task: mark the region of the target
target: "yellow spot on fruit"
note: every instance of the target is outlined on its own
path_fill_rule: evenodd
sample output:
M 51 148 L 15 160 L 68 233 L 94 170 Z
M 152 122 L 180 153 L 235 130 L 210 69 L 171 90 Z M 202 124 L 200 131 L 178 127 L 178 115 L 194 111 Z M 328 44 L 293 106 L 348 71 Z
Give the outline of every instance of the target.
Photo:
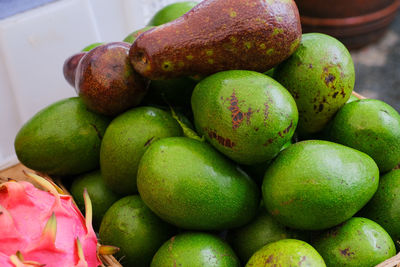
M 284 30 L 280 28 L 275 28 L 272 34 L 272 36 L 275 36 L 279 34 L 283 34 L 284 32 Z
M 214 64 L 214 60 L 212 59 L 208 59 L 208 63 L 210 64 Z
M 237 49 L 230 43 L 225 43 L 224 42 L 223 47 L 225 50 L 230 52 L 235 53 L 237 52 Z
M 172 62 L 168 61 L 164 61 L 162 64 L 162 69 L 165 71 L 169 72 L 174 70 L 174 66 Z
M 266 55 L 270 56 L 271 55 L 274 53 L 274 49 L 272 48 L 271 48 L 266 51 Z
M 236 18 L 237 14 L 235 11 L 231 11 L 230 13 L 230 17 L 234 18 L 235 16 Z
M 192 60 L 193 59 L 193 55 L 189 55 L 185 57 L 189 60 Z
M 185 65 L 183 61 L 179 61 L 178 63 L 178 67 L 180 67 L 181 68 Z
M 212 56 L 213 54 L 213 50 L 207 50 L 206 53 L 208 56 Z
M 298 38 L 294 41 L 293 41 L 290 47 L 290 52 L 291 54 L 294 53 L 298 46 L 300 42 L 300 39 Z
M 277 22 L 282 22 L 283 20 L 284 19 L 280 16 L 277 16 L 276 19 Z
M 245 42 L 244 44 L 245 48 L 250 49 L 252 47 L 252 43 L 250 42 Z
M 231 36 L 230 39 L 230 40 L 232 43 L 236 43 L 237 42 L 237 38 L 235 36 Z
M 266 49 L 266 45 L 263 43 L 261 44 L 260 45 L 261 50 L 262 49 Z

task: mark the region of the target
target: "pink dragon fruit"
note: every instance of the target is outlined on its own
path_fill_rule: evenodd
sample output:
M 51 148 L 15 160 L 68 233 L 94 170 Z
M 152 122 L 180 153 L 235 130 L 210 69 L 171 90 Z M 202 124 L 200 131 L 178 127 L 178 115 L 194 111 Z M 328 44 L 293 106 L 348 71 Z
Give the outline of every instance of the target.
M 89 267 L 101 265 L 97 252 L 97 239 L 92 226 L 92 209 L 90 200 L 87 192 L 84 193 L 86 216 L 86 220 L 72 200 L 71 196 L 63 194 L 62 190 L 40 176 L 33 174 L 26 174 L 34 179 L 50 192 L 43 191 L 38 189 L 28 182 L 22 182 L 9 181 L 0 185 L 0 267 L 38 266 L 55 267 Z

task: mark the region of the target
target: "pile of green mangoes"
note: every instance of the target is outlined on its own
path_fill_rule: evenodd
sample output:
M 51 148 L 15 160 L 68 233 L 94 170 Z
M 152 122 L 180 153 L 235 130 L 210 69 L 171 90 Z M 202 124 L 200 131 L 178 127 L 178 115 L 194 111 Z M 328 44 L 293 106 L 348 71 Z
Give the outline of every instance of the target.
M 29 168 L 61 178 L 69 187 L 78 205 L 83 208 L 82 192 L 86 187 L 93 202 L 94 226 L 99 231 L 100 243 L 118 246 L 120 250 L 116 256 L 124 266 L 232 267 L 237 266 L 374 266 L 395 255 L 400 236 L 400 170 L 394 170 L 400 161 L 400 114 L 383 101 L 351 97 L 355 82 L 355 72 L 351 55 L 341 42 L 327 35 L 315 33 L 302 34 L 297 7 L 292 0 L 205 0 L 200 3 L 180 2 L 165 7 L 155 14 L 148 27 L 131 33 L 121 42 L 92 44 L 64 61 L 64 75 L 80 96 L 61 100 L 40 111 L 22 127 L 15 139 L 15 149 L 19 160 Z

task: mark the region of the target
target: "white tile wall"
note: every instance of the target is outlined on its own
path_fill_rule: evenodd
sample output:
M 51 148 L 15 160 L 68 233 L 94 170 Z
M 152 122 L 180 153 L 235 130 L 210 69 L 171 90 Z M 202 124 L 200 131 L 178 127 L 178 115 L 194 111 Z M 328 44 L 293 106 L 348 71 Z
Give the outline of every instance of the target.
M 41 7 L 0 20 L 0 141 L 0 170 L 12 165 L 17 162 L 13 146 L 14 137 L 21 126 L 40 109 L 60 99 L 76 95 L 74 89 L 65 82 L 62 73 L 62 66 L 66 58 L 91 43 L 101 41 L 120 41 L 129 33 L 146 25 L 154 13 L 163 6 L 179 0 L 60 0 Z

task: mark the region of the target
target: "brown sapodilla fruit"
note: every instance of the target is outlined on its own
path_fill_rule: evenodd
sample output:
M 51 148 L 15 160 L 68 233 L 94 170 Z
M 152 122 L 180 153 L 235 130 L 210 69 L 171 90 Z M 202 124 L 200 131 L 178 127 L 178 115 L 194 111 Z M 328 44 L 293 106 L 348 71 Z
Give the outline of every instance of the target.
M 63 71 L 64 77 L 69 84 L 74 87 L 75 85 L 75 80 L 76 70 L 78 65 L 80 61 L 86 53 L 87 52 L 80 52 L 75 54 L 74 54 L 66 59 L 63 65 Z
M 128 52 L 131 44 L 122 42 L 113 42 L 96 47 L 87 53 L 80 61 L 77 69 L 75 83 L 75 89 L 88 108 L 93 111 L 101 114 L 113 116 L 123 112 L 128 109 L 138 105 L 144 96 L 148 87 L 148 83 L 145 79 L 135 72 L 129 60 Z
M 130 50 L 130 59 L 136 71 L 143 76 L 153 80 L 164 79 L 197 74 L 206 75 L 225 70 L 238 69 L 265 72 L 290 56 L 297 48 L 301 39 L 301 26 L 297 6 L 293 0 L 204 0 L 181 17 L 171 22 L 148 31 L 139 36 L 133 44 Z

